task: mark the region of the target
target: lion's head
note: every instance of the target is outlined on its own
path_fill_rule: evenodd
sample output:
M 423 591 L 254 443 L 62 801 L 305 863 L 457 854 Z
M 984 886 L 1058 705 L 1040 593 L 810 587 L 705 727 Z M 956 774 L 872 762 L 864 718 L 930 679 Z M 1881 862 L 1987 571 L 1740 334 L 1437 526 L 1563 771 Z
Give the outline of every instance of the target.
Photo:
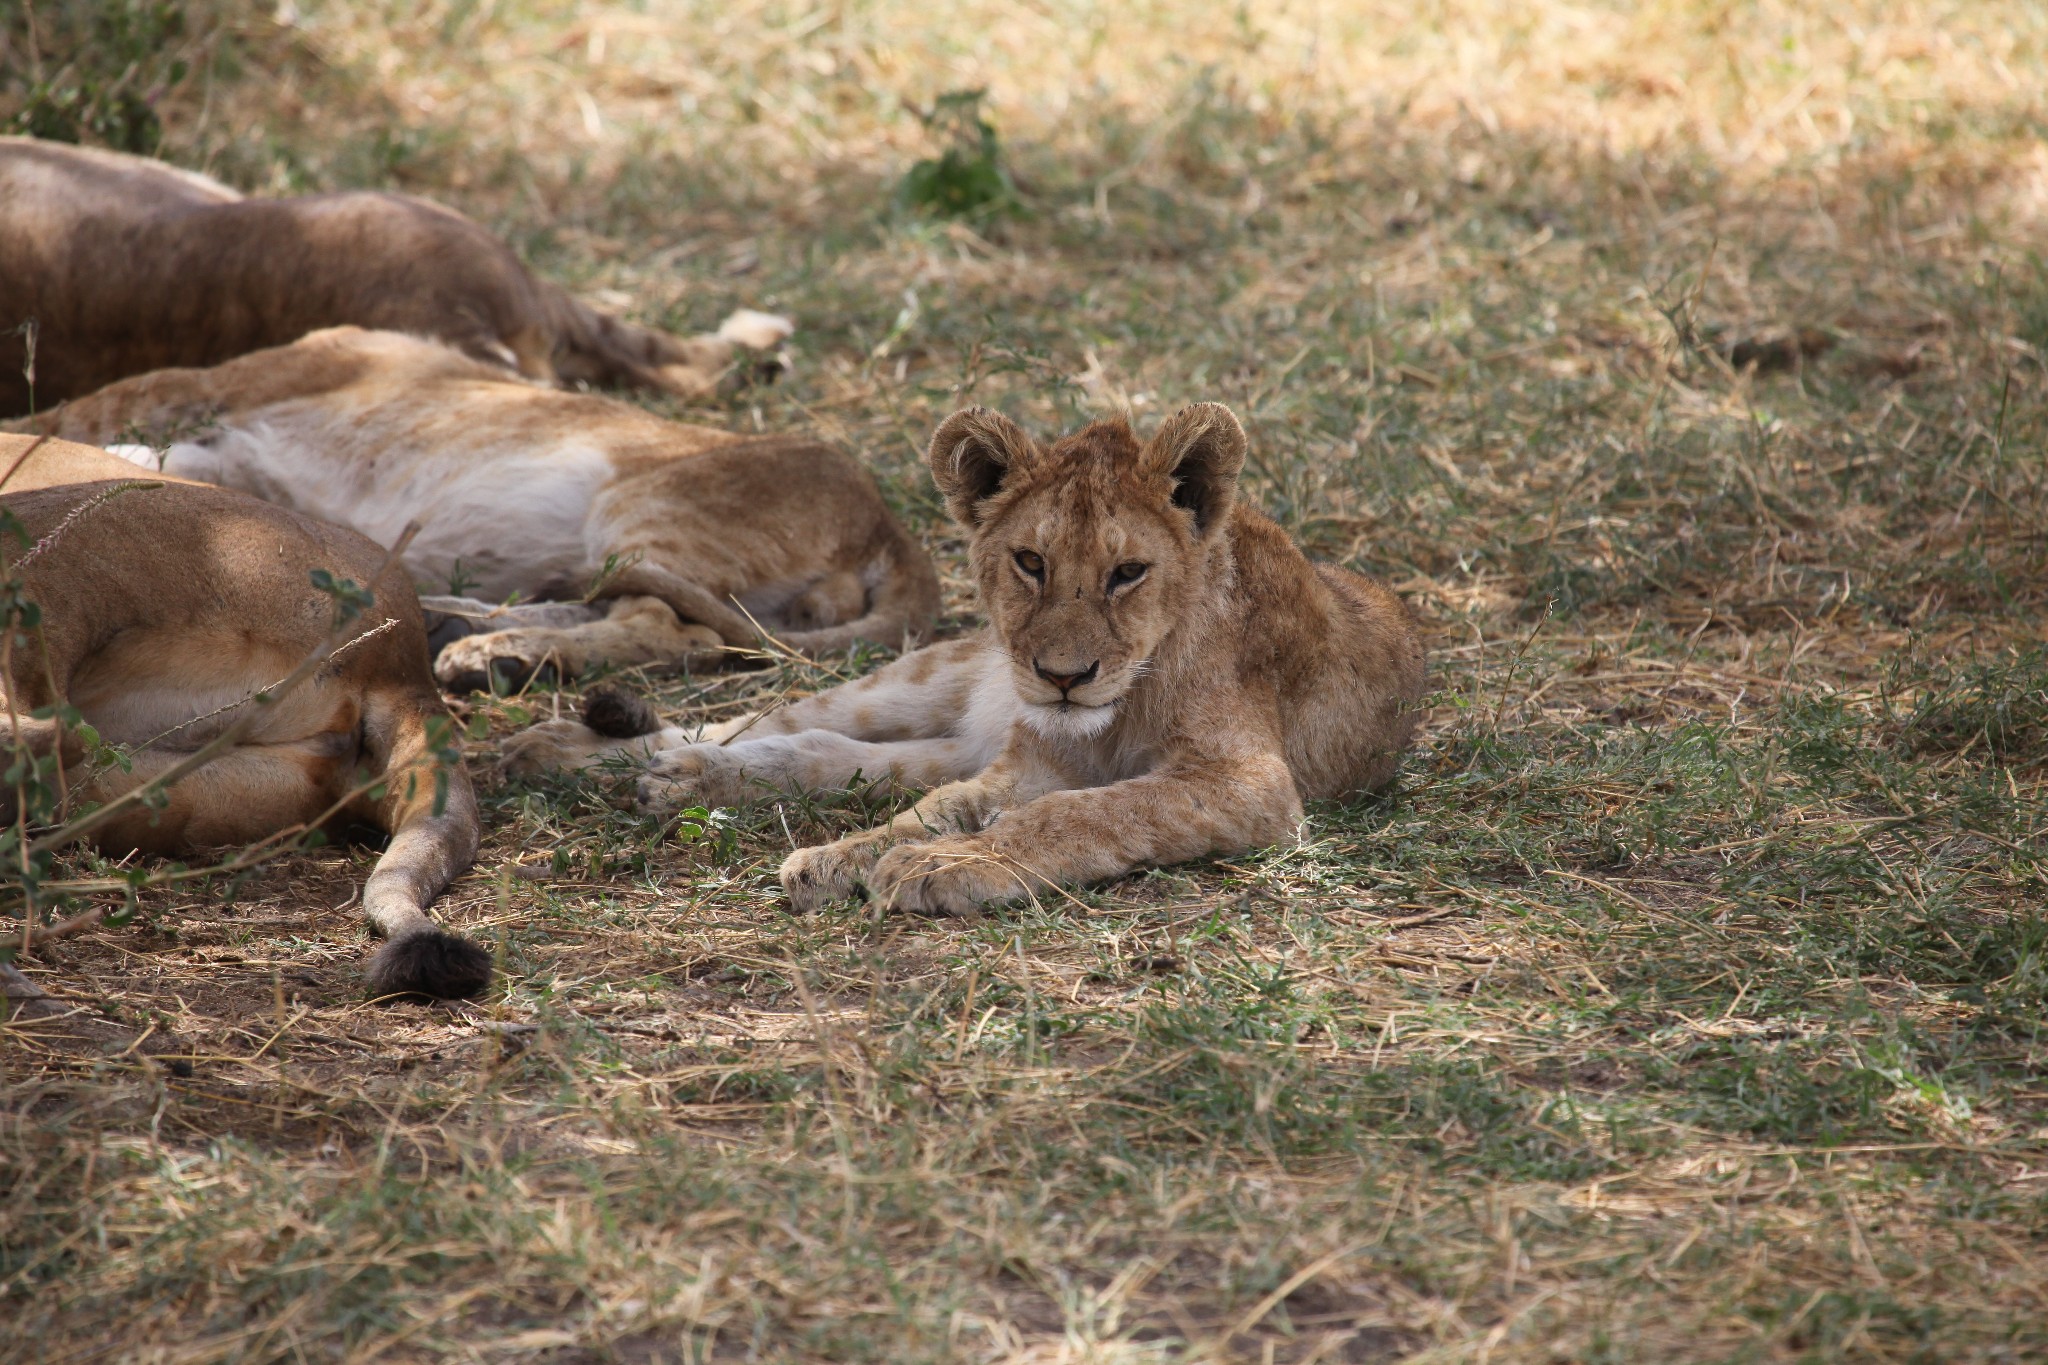
M 927 461 L 952 514 L 970 535 L 970 558 L 995 634 L 1007 653 L 1028 723 L 1049 736 L 1081 738 L 1098 733 L 1114 720 L 1116 705 L 1146 670 L 1166 636 L 1211 592 L 1216 550 L 1224 542 L 1247 444 L 1242 428 L 1227 407 L 1209 402 L 1182 409 L 1142 444 L 1122 418 L 1097 422 L 1048 446 L 1035 441 L 1002 415 L 983 408 L 964 409 L 941 423 L 930 444 Z

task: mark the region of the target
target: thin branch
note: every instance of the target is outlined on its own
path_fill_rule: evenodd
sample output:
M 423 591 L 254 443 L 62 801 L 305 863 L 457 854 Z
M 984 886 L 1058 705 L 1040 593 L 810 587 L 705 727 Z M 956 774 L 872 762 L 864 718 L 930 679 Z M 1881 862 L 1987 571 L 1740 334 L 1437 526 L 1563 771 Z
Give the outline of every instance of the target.
M 223 705 L 209 712 L 182 722 L 133 747 L 135 751 L 146 750 L 171 735 L 231 711 L 260 697 L 274 698 L 287 679 L 281 679 L 265 687 L 255 690 L 234 701 Z M 398 625 L 398 617 L 389 617 L 377 626 L 353 637 L 330 654 L 326 661 L 331 663 L 356 646 Z
M 96 906 L 59 922 L 33 929 L 33 943 L 38 945 L 72 936 L 97 926 L 111 910 L 109 906 Z M 0 953 L 25 952 L 29 945 L 29 929 L 18 933 L 0 936 Z M 123 887 L 126 883 L 115 883 L 116 888 Z
M 61 522 L 42 537 L 18 560 L 10 566 L 10 571 L 18 571 L 27 566 L 55 544 L 71 527 L 91 513 L 127 492 L 159 489 L 166 485 L 161 481 L 129 480 L 114 485 L 75 507 Z
M 414 779 L 438 765 L 430 759 L 421 759 L 394 773 L 388 771 L 359 781 L 318 814 L 255 842 L 228 861 L 197 867 L 154 871 L 138 881 L 104 878 L 44 882 L 40 889 L 48 894 L 89 895 L 169 886 L 249 871 L 293 850 L 299 837 L 323 826 L 370 789 L 404 779 Z M 110 907 L 96 907 L 49 927 L 26 930 L 21 934 L 0 936 L 0 951 L 27 952 L 31 931 L 34 944 L 90 929 L 110 912 Z
M 155 792 L 165 790 L 233 748 L 263 713 L 263 706 L 254 707 L 220 732 L 215 738 L 159 776 L 135 788 L 94 811 L 45 834 L 29 846 L 29 853 L 48 852 L 76 841 L 147 800 Z M 336 644 L 333 632 L 274 690 L 255 699 L 265 705 L 276 702 L 318 672 L 342 646 Z M 421 528 L 415 523 L 408 525 L 370 581 L 374 584 L 403 552 Z

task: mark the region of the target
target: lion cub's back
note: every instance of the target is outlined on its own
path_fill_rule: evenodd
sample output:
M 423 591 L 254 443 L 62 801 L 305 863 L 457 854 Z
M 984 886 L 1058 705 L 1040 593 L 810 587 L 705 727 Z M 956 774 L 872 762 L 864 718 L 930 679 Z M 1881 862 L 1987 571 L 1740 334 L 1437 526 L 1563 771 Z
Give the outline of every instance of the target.
M 1407 603 L 1377 580 L 1337 566 L 1314 562 L 1306 565 L 1322 597 L 1315 666 L 1295 676 L 1302 695 L 1281 700 L 1287 719 L 1288 764 L 1304 799 L 1330 799 L 1383 786 L 1392 776 L 1419 723 L 1425 676 L 1424 648 L 1418 619 Z

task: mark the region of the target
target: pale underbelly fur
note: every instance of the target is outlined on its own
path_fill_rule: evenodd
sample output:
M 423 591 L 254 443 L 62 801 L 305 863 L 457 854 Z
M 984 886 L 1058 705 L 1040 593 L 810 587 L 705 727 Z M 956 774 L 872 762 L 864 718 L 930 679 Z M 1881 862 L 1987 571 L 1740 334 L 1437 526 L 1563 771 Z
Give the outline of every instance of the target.
M 118 445 L 107 448 L 145 468 L 233 488 L 317 518 L 350 527 L 381 545 L 393 545 L 411 521 L 421 527 L 404 555 L 408 572 L 424 593 L 461 592 L 487 600 L 578 593 L 596 570 L 586 549 L 585 531 L 592 501 L 610 473 L 610 459 L 597 448 L 571 443 L 474 451 L 395 452 L 385 460 L 336 459 L 315 441 L 259 420 L 215 433 L 203 442 L 176 442 L 162 456 L 145 446 Z

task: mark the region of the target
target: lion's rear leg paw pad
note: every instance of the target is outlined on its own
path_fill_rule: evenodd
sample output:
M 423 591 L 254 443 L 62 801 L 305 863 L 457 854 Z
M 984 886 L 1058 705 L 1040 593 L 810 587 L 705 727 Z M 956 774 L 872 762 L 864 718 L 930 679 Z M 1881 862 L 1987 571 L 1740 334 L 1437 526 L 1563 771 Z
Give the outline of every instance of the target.
M 536 658 L 515 639 L 511 639 L 512 631 L 468 636 L 452 642 L 443 649 L 433 665 L 436 678 L 447 691 L 511 693 L 532 682 L 551 683 L 559 680 L 559 671 L 545 653 Z
M 608 740 L 579 721 L 563 719 L 541 722 L 507 737 L 500 752 L 500 767 L 508 775 L 521 776 L 580 767 L 617 746 L 617 742 Z
M 730 750 L 714 745 L 690 745 L 658 753 L 650 760 L 646 774 L 639 779 L 636 790 L 638 803 L 644 811 L 662 813 L 699 805 L 711 807 L 747 805 L 763 795 L 763 790 L 752 781 Z

